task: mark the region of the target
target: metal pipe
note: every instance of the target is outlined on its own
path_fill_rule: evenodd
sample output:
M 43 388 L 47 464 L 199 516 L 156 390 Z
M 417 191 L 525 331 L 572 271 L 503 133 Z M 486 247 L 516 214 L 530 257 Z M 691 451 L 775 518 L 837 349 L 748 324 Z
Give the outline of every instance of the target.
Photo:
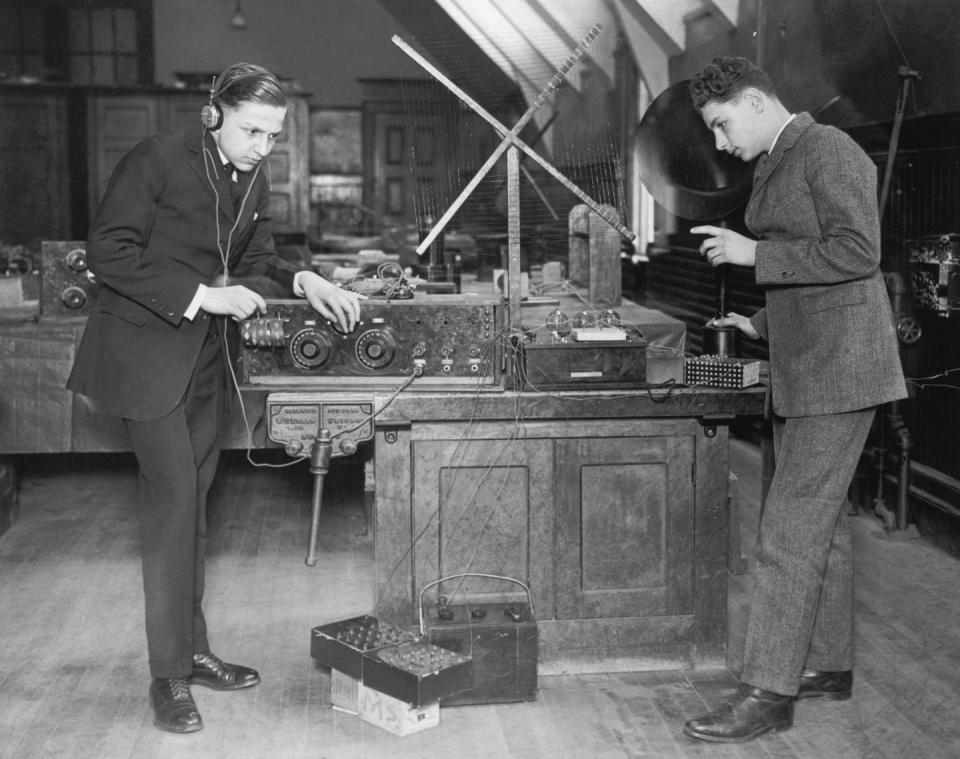
M 895 514 L 886 504 L 884 496 L 885 461 L 887 450 L 885 446 L 886 415 L 881 415 L 878 433 L 878 442 L 875 451 L 876 479 L 876 496 L 873 502 L 873 512 L 882 520 L 885 529 L 889 530 L 895 527 Z
M 912 437 L 899 411 L 899 402 L 895 401 L 889 404 L 890 411 L 882 417 L 879 433 L 880 437 L 876 453 L 877 475 L 877 496 L 874 502 L 874 513 L 883 520 L 886 530 L 896 529 L 904 530 L 908 527 L 910 482 L 911 452 L 913 445 Z M 887 425 L 895 438 L 897 454 L 897 488 L 895 510 L 886 505 L 884 497 L 884 488 L 886 461 L 888 451 L 884 444 Z
M 897 529 L 904 530 L 908 527 L 909 507 L 911 449 L 913 445 L 912 436 L 897 411 L 898 403 L 894 402 L 894 411 L 891 415 L 891 420 L 899 451 L 899 459 L 897 489 L 896 521 Z
M 330 432 L 326 429 L 320 429 L 311 449 L 310 471 L 315 477 L 312 502 L 312 512 L 308 551 L 305 561 L 306 565 L 313 568 L 317 563 L 317 548 L 320 512 L 321 512 L 324 478 L 329 469 L 329 465 L 332 452 L 332 444 Z

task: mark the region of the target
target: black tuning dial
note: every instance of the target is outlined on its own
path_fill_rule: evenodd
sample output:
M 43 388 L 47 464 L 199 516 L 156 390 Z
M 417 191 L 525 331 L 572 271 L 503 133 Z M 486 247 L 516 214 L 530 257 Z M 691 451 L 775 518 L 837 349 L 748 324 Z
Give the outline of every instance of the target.
M 397 346 L 396 341 L 392 334 L 386 329 L 372 329 L 363 333 L 357 338 L 355 346 L 355 354 L 359 362 L 370 369 L 381 369 L 387 367 L 393 360 Z
M 329 338 L 324 334 L 313 329 L 308 328 L 300 331 L 294 335 L 290 342 L 290 353 L 294 363 L 303 368 L 314 369 L 323 366 L 330 358 L 333 349 Z
M 67 253 L 65 261 L 68 268 L 73 271 L 79 273 L 87 270 L 87 265 L 86 254 L 84 250 L 77 248 Z
M 69 309 L 79 309 L 83 307 L 87 300 L 87 294 L 82 288 L 75 286 L 69 286 L 62 291 L 61 296 L 61 300 L 65 307 Z

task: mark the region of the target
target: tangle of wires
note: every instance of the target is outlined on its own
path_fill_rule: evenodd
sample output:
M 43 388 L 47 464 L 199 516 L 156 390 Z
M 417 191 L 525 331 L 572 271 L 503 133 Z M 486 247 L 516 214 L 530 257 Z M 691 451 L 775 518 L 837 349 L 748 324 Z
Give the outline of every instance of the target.
M 344 289 L 366 295 L 382 296 L 388 299 L 408 299 L 413 297 L 413 291 L 417 283 L 408 278 L 400 264 L 393 261 L 389 261 L 379 264 L 376 277 L 369 277 L 361 275 L 342 282 L 340 286 Z

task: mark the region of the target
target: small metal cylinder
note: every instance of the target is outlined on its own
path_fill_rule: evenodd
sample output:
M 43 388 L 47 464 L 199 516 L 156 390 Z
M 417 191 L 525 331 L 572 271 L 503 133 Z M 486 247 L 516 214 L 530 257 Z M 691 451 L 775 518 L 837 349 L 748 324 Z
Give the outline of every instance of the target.
M 734 357 L 739 356 L 740 344 L 740 330 L 733 326 L 721 326 L 705 325 L 703 335 L 703 347 L 702 354 L 707 355 L 714 355 L 728 357 Z

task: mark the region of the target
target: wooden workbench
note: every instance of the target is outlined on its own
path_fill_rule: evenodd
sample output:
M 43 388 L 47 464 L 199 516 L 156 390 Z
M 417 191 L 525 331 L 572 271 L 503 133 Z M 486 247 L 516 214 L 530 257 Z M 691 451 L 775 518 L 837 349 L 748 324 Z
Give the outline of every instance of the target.
M 416 624 L 419 589 L 439 577 L 470 571 L 520 579 L 529 586 L 540 632 L 540 673 L 686 667 L 724 664 L 726 636 L 728 425 L 737 415 L 759 415 L 763 409 L 763 388 L 733 391 L 688 388 L 572 391 L 545 393 L 491 389 L 407 390 L 396 396 L 387 387 L 362 389 L 378 412 L 373 428 L 374 524 L 377 615 L 403 625 Z M 84 322 L 10 324 L 0 330 L 0 459 L 22 454 L 128 450 L 126 436 L 119 421 L 99 415 L 63 387 Z M 462 585 L 446 584 L 439 591 L 483 600 L 524 599 L 509 583 L 472 579 Z M 266 444 L 260 424 L 269 388 L 243 392 L 244 405 L 255 428 L 254 446 Z M 235 414 L 228 446 L 246 448 L 247 436 L 241 417 Z M 336 387 L 323 394 L 336 400 Z
M 375 430 L 376 521 L 375 530 L 377 614 L 402 625 L 416 622 L 418 589 L 437 578 L 471 571 L 518 578 L 529 585 L 539 626 L 541 673 L 669 668 L 724 664 L 726 635 L 728 424 L 735 416 L 761 414 L 764 390 L 756 388 L 739 392 L 712 390 L 563 393 L 444 393 L 401 396 L 380 413 Z M 462 585 L 451 581 L 440 592 L 468 592 L 473 600 L 523 599 L 523 593 L 502 582 L 471 579 Z

